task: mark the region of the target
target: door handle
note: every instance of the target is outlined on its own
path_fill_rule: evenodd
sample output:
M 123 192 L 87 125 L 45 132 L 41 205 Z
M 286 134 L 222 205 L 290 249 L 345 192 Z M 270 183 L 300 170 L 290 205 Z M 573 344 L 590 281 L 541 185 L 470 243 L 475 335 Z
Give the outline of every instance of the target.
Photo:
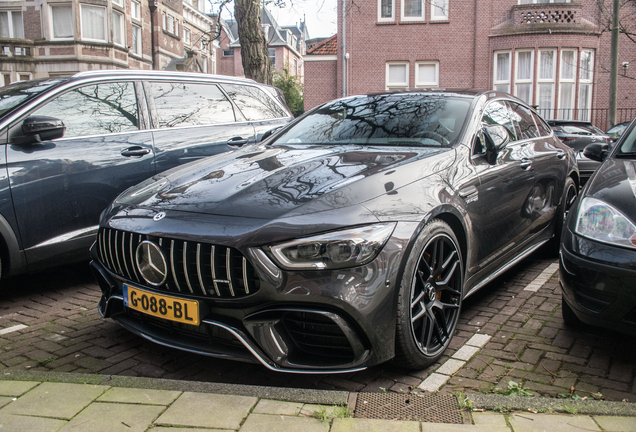
M 149 148 L 145 148 L 140 146 L 135 146 L 131 147 L 121 151 L 121 156 L 132 157 L 138 156 L 140 157 L 150 153 L 151 150 Z
M 227 145 L 234 147 L 240 147 L 246 144 L 247 144 L 248 140 L 241 137 L 232 137 L 234 138 L 230 138 L 227 142 Z
M 522 167 L 525 171 L 526 170 L 530 169 L 532 165 L 532 161 L 528 159 L 522 159 L 522 161 L 520 163 L 521 169 Z
M 557 157 L 560 159 L 564 159 L 566 157 L 566 153 L 562 150 L 558 150 L 560 151 L 557 151 Z

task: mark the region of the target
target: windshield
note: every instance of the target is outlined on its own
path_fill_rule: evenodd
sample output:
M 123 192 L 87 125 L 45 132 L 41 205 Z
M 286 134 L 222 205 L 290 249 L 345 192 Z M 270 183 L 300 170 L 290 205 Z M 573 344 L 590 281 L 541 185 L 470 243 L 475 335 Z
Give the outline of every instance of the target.
M 410 93 L 402 94 L 360 96 L 334 101 L 318 109 L 302 119 L 276 140 L 274 144 L 296 144 L 300 143 L 317 145 L 334 144 L 352 144 L 382 146 L 420 146 L 449 147 L 456 141 L 466 119 L 472 98 L 437 94 Z
M 616 154 L 618 156 L 625 156 L 627 155 L 632 156 L 636 156 L 636 127 L 631 129 L 628 136 L 624 140 L 620 148 Z
M 23 103 L 33 98 L 53 86 L 65 81 L 65 79 L 58 79 L 44 78 L 44 79 L 25 81 L 19 82 L 0 88 L 0 117 L 13 110 Z

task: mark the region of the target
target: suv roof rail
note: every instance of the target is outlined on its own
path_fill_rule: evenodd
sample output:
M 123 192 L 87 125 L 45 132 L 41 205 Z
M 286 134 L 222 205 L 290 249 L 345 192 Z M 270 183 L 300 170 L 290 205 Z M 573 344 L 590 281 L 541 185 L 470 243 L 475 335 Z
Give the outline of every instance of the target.
M 200 79 L 210 79 L 231 81 L 257 83 L 254 80 L 246 78 L 220 75 L 194 73 L 180 72 L 151 70 L 132 70 L 110 69 L 104 70 L 96 70 L 84 71 L 73 74 L 72 77 L 100 76 L 101 75 L 119 75 L 117 76 L 128 75 L 137 76 L 184 77 Z

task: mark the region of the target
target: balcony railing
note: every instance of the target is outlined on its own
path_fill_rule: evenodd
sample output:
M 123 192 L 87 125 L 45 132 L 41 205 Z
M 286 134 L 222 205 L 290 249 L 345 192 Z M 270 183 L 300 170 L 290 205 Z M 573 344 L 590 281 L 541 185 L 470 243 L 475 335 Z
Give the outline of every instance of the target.
M 565 2 L 559 3 L 554 3 L 544 3 L 516 5 L 511 8 L 509 18 L 506 22 L 492 29 L 492 33 L 496 35 L 513 34 L 530 32 L 557 31 L 574 31 L 597 32 L 597 26 L 591 21 L 591 17 L 584 17 L 582 4 Z

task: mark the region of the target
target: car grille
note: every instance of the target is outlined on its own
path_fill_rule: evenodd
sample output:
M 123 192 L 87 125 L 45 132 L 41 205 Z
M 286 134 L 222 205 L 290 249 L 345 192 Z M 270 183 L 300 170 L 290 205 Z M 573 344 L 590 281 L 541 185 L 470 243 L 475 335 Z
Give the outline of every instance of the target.
M 221 298 L 233 298 L 242 297 L 256 293 L 260 287 L 260 281 L 249 261 L 236 249 L 222 246 L 132 233 L 119 230 L 101 228 L 98 235 L 98 252 L 101 263 L 114 273 L 142 285 L 166 291 Z M 166 282 L 159 286 L 151 285 L 142 277 L 135 258 L 138 245 L 145 241 L 151 241 L 160 248 L 167 262 L 168 272 Z
M 324 315 L 308 312 L 288 312 L 283 315 L 282 321 L 288 333 L 299 349 L 305 353 L 317 356 L 337 357 L 350 361 L 354 359 L 354 354 L 352 346 L 340 327 L 332 320 Z

